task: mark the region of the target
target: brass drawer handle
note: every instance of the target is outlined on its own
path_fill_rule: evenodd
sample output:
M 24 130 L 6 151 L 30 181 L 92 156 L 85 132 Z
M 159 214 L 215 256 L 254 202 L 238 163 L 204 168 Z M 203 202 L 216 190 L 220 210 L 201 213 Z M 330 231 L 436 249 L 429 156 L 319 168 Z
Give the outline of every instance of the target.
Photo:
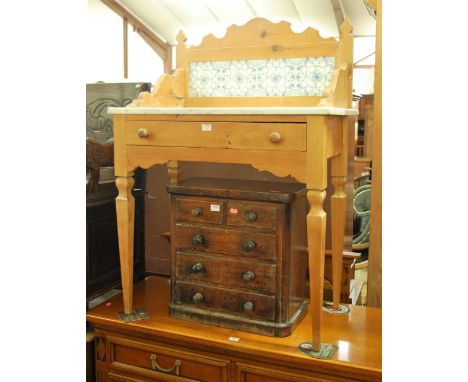
M 192 299 L 194 303 L 199 303 L 203 302 L 204 298 L 203 294 L 199 292 L 198 292 L 193 295 Z
M 246 281 L 250 281 L 254 279 L 255 277 L 255 273 L 252 271 L 248 271 L 244 273 L 243 278 Z
M 248 252 L 253 250 L 255 249 L 257 245 L 255 241 L 251 240 L 246 240 L 243 245 L 243 249 Z
M 244 304 L 243 306 L 244 312 L 249 312 L 253 311 L 254 304 L 252 303 L 254 302 L 249 301 L 245 303 Z
M 202 235 L 198 234 L 196 235 L 192 238 L 192 243 L 196 245 L 201 244 L 205 243 L 204 242 L 204 239 Z
M 138 136 L 141 138 L 146 138 L 150 135 L 149 134 L 148 130 L 144 128 L 140 128 L 138 131 Z
M 204 267 L 202 263 L 197 263 L 192 266 L 192 272 L 197 273 L 204 271 Z
M 171 368 L 164 368 L 157 364 L 157 357 L 155 354 L 151 354 L 150 358 L 152 367 L 153 370 L 162 371 L 160 372 L 170 373 L 174 371 L 175 369 L 175 375 L 178 376 L 180 375 L 180 368 L 181 364 L 182 364 L 180 360 L 176 360 L 174 364 Z
M 257 220 L 257 216 L 255 212 L 251 211 L 249 211 L 245 216 L 245 221 L 248 223 L 252 223 L 256 221 Z
M 191 215 L 195 217 L 203 215 L 202 214 L 202 209 L 200 208 L 195 208 L 191 210 Z
M 276 132 L 272 132 L 270 135 L 270 141 L 273 143 L 279 143 L 281 141 L 281 137 L 280 133 Z

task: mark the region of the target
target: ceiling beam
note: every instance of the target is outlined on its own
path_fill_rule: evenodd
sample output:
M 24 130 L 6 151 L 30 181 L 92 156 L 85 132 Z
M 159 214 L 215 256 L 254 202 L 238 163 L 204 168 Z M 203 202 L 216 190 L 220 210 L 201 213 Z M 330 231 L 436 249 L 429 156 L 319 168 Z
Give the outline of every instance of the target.
M 171 57 L 171 54 L 167 52 L 172 49 L 171 45 L 163 41 L 141 20 L 116 0 L 100 0 L 105 4 L 121 17 L 128 20 L 128 22 L 132 25 L 134 29 L 153 50 L 165 61 L 169 57 Z
M 340 0 L 330 0 L 333 10 L 335 17 L 336 22 L 338 31 L 340 31 L 340 27 L 344 21 L 345 17 L 346 17 L 343 6 L 342 5 Z

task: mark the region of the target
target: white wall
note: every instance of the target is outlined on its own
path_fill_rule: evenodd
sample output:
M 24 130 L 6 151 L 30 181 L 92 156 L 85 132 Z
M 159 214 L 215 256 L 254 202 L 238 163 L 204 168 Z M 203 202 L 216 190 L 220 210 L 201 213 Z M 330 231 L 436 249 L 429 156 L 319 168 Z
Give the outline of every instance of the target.
M 128 24 L 128 79 L 124 80 L 123 67 L 123 22 L 121 17 L 99 0 L 88 0 L 88 20 L 86 34 L 86 48 L 87 56 L 85 69 L 86 73 L 85 79 L 87 83 L 93 83 L 98 81 L 111 82 L 138 82 L 147 81 L 154 84 L 163 72 L 163 63 L 161 59 L 137 33 L 133 31 L 133 27 Z

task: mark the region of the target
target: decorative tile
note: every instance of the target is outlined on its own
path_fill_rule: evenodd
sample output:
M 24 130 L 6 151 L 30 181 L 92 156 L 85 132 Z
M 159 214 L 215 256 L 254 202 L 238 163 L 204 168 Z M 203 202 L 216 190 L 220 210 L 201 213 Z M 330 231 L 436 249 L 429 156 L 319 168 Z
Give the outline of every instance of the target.
M 189 72 L 189 96 L 194 97 L 257 97 L 280 96 L 321 96 L 324 89 L 328 86 L 335 64 L 335 57 L 308 57 L 304 58 L 289 58 L 246 60 L 220 61 L 194 62 L 190 63 Z

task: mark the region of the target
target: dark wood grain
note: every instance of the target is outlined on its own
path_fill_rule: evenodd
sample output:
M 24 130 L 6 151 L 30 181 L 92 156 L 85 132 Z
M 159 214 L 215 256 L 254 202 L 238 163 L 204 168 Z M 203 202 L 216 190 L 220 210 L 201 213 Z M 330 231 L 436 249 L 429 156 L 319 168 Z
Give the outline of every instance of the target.
M 212 200 L 212 201 L 200 198 L 178 198 L 176 201 L 176 220 L 179 221 L 203 223 L 222 224 L 224 215 L 224 204 L 218 200 Z
M 256 204 L 252 203 L 236 201 L 228 201 L 226 209 L 227 220 L 226 224 L 230 226 L 266 228 L 276 229 L 278 218 L 278 207 L 275 205 L 257 202 Z M 253 219 L 249 219 L 252 215 Z
M 169 187 L 172 203 L 172 286 L 171 312 L 175 317 L 272 336 L 288 336 L 304 314 L 306 305 L 306 270 L 307 256 L 304 250 L 306 239 L 306 215 L 307 205 L 303 185 L 266 182 L 203 178 L 186 180 L 182 186 Z M 194 206 L 207 205 L 214 202 L 219 204 L 219 214 L 215 219 L 208 216 L 208 221 L 198 221 L 186 212 Z M 202 207 L 198 207 L 197 218 L 203 216 Z M 250 321 L 240 318 L 240 314 L 255 319 Z M 244 307 L 245 303 L 251 304 L 250 310 Z
M 177 185 L 173 185 L 167 186 L 168 192 L 172 194 L 195 195 L 209 197 L 220 197 L 232 199 L 255 200 L 290 203 L 298 196 L 305 196 L 305 185 L 300 183 L 293 183 L 237 179 L 209 178 L 191 178 L 182 181 Z
M 274 294 L 276 289 L 276 265 L 267 264 L 249 260 L 241 260 L 229 258 L 219 255 L 217 256 L 188 253 L 178 253 L 176 257 L 175 272 L 177 279 L 184 281 L 192 281 L 220 286 L 221 285 L 242 290 L 249 290 L 256 291 L 261 293 Z
M 242 257 L 257 258 L 267 260 L 274 260 L 276 257 L 276 235 L 260 233 L 249 230 L 243 230 L 241 231 L 219 227 L 191 226 L 177 224 L 175 231 L 175 246 L 177 251 L 188 250 L 203 252 L 227 254 Z M 202 243 L 196 245 L 192 240 L 199 234 L 202 239 Z M 252 249 L 246 248 L 246 244 L 254 242 L 256 246 Z

